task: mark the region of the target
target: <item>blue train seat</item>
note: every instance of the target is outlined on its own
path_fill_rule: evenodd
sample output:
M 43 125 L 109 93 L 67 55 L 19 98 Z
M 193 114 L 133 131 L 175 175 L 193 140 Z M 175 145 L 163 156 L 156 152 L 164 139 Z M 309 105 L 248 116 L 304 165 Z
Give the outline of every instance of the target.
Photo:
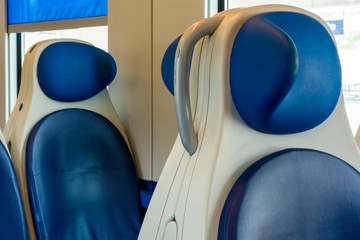
M 116 75 L 116 65 L 114 60 L 108 53 L 81 41 L 63 39 L 46 41 L 35 44 L 28 52 L 25 57 L 20 93 L 14 110 L 5 129 L 7 142 L 11 142 L 11 152 L 18 168 L 21 191 L 24 201 L 28 226 L 31 239 L 137 239 L 143 216 L 140 199 L 139 186 L 135 166 L 126 136 L 108 95 L 107 88 Z
M 319 17 L 302 9 L 284 5 L 265 5 L 254 7 L 228 10 L 194 24 L 170 46 L 164 56 L 163 69 L 174 68 L 174 71 L 163 71 L 163 78 L 167 87 L 174 93 L 179 135 L 160 177 L 140 232 L 139 240 L 186 239 L 211 240 L 264 239 L 360 239 L 360 155 L 347 120 L 341 88 L 341 67 L 334 38 L 327 24 Z
M 1 196 L 0 201 L 1 208 L 0 221 L 0 231 L 1 239 L 8 240 L 23 240 L 27 239 L 27 233 L 25 217 L 17 180 L 13 165 L 8 150 L 6 146 L 5 139 L 0 131 L 0 173 L 1 179 L 0 192 Z

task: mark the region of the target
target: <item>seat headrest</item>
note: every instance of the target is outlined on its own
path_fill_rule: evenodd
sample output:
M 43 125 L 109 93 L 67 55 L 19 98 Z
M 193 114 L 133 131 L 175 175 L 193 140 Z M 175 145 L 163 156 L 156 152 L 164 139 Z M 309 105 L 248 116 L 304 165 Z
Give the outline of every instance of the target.
M 113 58 L 106 52 L 93 46 L 77 42 L 57 42 L 46 47 L 42 52 L 39 58 L 37 69 L 38 82 L 45 95 L 53 100 L 65 102 L 71 102 L 84 100 L 90 98 L 105 89 L 113 80 L 116 74 L 116 64 Z
M 301 132 L 314 128 L 327 119 L 334 109 L 337 103 L 341 88 L 341 67 L 336 47 L 332 37 L 324 25 L 310 16 L 293 12 L 272 12 L 257 15 L 246 21 L 239 31 L 234 42 L 230 62 L 230 84 L 233 101 L 240 116 L 249 126 L 258 131 L 274 134 L 288 134 Z
M 174 74 L 175 56 L 176 50 L 179 42 L 182 35 L 181 35 L 173 41 L 169 46 L 166 51 L 163 57 L 161 65 L 161 72 L 163 80 L 166 86 L 173 96 L 174 94 Z

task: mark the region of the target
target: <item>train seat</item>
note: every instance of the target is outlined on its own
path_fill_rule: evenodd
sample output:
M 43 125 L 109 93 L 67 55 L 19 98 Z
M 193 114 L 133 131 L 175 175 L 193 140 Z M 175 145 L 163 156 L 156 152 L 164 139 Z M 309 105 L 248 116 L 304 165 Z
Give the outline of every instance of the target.
M 17 180 L 13 165 L 6 144 L 5 139 L 0 131 L 0 174 L 1 178 L 0 191 L 1 198 L 0 199 L 1 212 L 0 217 L 0 231 L 1 239 L 8 240 L 23 240 L 27 239 L 27 232 L 24 211 L 21 198 Z
M 302 9 L 284 5 L 264 5 L 254 7 L 228 10 L 193 24 L 164 54 L 169 68 L 174 67 L 174 71 L 164 71 L 163 77 L 169 89 L 174 89 L 175 104 L 179 131 L 179 135 L 160 177 L 140 232 L 140 240 L 185 239 L 211 240 L 254 239 L 358 239 L 360 235 L 360 154 L 348 123 L 341 88 L 341 67 L 334 38 L 330 29 L 321 18 Z
M 31 47 L 25 57 L 19 97 L 5 129 L 5 135 L 18 172 L 22 196 L 29 196 L 23 199 L 31 239 L 137 239 L 143 216 L 140 200 L 138 181 L 135 166 L 125 133 L 109 98 L 107 87 L 115 77 L 116 67 L 114 59 L 107 53 L 87 43 L 69 39 L 41 41 Z

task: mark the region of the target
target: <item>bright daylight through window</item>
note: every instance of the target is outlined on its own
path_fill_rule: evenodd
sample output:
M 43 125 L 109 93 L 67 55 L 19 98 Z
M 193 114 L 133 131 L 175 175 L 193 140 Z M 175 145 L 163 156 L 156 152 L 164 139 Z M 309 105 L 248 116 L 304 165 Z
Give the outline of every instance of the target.
M 40 41 L 59 38 L 66 38 L 79 39 L 90 43 L 97 47 L 102 49 L 106 51 L 108 50 L 108 26 L 101 26 L 99 27 L 91 27 L 74 29 L 60 30 L 52 31 L 30 32 L 26 32 L 22 35 L 24 35 L 24 43 L 23 48 L 24 46 L 23 53 L 25 54 L 30 47 L 34 44 Z

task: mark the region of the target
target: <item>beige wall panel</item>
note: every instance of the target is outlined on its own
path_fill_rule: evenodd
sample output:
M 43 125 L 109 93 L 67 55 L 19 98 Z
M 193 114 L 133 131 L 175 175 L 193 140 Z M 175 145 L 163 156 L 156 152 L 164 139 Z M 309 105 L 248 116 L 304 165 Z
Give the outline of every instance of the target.
M 173 146 L 177 133 L 177 127 L 174 103 L 174 98 L 163 83 L 161 75 L 161 63 L 163 55 L 170 43 L 187 29 L 190 25 L 204 17 L 204 0 L 153 0 L 153 177 L 156 182 L 160 175 L 162 169 Z
M 7 67 L 6 60 L 7 40 L 6 42 L 7 34 L 7 22 L 6 5 L 6 1 L 4 0 L 0 0 L 0 128 L 3 129 L 5 125 L 7 117 L 6 118 L 7 110 L 7 93 L 6 91 L 8 87 L 6 83 L 6 79 Z
M 152 100 L 151 95 L 152 77 L 151 58 L 152 54 L 151 25 L 152 21 L 151 10 L 152 1 L 126 0 L 108 0 L 108 7 L 109 52 L 114 58 L 117 64 L 117 74 L 116 78 L 109 88 L 111 98 L 125 130 L 130 143 L 135 160 L 136 167 L 140 178 L 148 180 L 152 180 L 151 151 L 151 126 L 152 122 L 151 113 L 151 108 Z

